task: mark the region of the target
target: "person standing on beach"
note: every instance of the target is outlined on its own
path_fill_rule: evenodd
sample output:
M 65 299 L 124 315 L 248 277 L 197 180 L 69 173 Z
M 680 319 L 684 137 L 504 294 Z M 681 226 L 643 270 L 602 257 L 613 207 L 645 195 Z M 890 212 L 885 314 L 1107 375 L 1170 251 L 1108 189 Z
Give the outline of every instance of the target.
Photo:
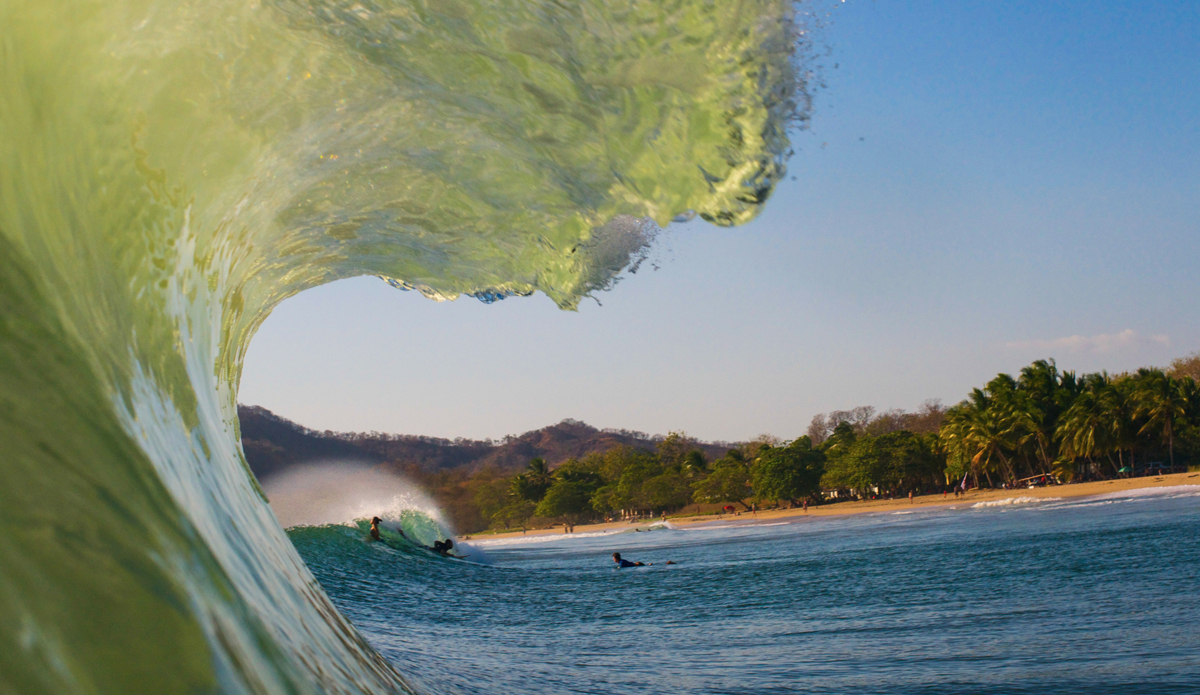
M 914 504 L 914 493 L 911 489 L 908 495 L 910 503 L 910 504 Z

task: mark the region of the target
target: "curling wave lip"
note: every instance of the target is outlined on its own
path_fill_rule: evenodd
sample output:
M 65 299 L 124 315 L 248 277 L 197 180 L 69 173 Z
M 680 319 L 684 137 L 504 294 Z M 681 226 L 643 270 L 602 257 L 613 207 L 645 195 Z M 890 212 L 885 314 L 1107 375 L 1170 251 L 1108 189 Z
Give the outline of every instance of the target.
M 717 224 L 740 224 L 757 214 L 784 171 L 789 128 L 803 125 L 808 115 L 804 34 L 792 3 L 774 0 L 654 2 L 350 2 L 125 0 L 60 3 L 12 0 L 0 9 L 0 405 L 0 690 L 38 694 L 110 692 L 347 693 L 410 691 L 411 687 L 334 608 L 286 537 L 241 457 L 235 403 L 243 356 L 256 327 L 287 296 L 339 278 L 374 274 L 438 300 L 470 295 L 487 301 L 541 291 L 565 308 L 608 285 L 644 252 L 658 226 L 689 210 Z

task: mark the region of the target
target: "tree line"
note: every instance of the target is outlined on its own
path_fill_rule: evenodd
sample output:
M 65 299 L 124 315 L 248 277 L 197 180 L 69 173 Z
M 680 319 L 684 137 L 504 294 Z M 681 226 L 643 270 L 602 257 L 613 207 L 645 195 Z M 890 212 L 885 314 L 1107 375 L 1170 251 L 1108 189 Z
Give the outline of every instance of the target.
M 569 459 L 552 469 L 543 458 L 533 458 L 520 473 L 506 475 L 492 469 L 449 476 L 455 480 L 425 480 L 441 490 L 438 501 L 466 509 L 450 516 L 471 522 L 460 527 L 465 531 L 557 522 L 577 523 L 614 517 L 630 512 L 652 515 L 677 512 L 691 505 L 739 506 L 784 504 L 941 491 L 953 486 L 993 487 L 1021 485 L 1031 478 L 1064 482 L 1181 470 L 1200 457 L 1200 356 L 1175 361 L 1169 370 L 1150 368 L 1111 376 L 1104 372 L 1080 375 L 1059 369 L 1053 360 L 1036 361 L 1014 375 L 1000 374 L 950 408 L 931 400 L 914 412 L 863 407 L 814 416 L 806 434 L 789 441 L 765 435 L 753 441 L 730 445 L 723 456 L 712 459 L 685 433 L 672 433 L 652 448 L 621 446 Z
M 1022 370 L 1016 378 L 1002 373 L 982 387 L 974 389 L 963 402 L 949 409 L 939 434 L 949 477 L 971 478 L 976 484 L 1012 483 L 1029 476 L 1051 475 L 1062 481 L 1146 474 L 1180 469 L 1200 454 L 1200 394 L 1195 378 L 1185 369 L 1198 360 L 1195 356 L 1176 361 L 1170 371 L 1151 367 L 1111 376 L 1105 372 L 1080 375 L 1058 369 L 1053 361 L 1037 361 Z

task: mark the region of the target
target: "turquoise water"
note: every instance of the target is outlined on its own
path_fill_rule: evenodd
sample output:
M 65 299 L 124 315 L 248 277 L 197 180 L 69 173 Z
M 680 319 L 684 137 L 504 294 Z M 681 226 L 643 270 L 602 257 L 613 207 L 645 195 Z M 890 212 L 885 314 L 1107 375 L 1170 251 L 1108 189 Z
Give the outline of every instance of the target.
M 580 538 L 551 537 L 475 544 L 486 552 L 486 566 L 457 562 L 414 550 L 367 543 L 361 529 L 339 526 L 294 529 L 288 534 L 340 610 L 380 652 L 421 687 L 440 693 L 1185 693 L 1200 689 L 1200 486 L 1086 499 L 930 510 L 779 523 L 704 526 Z M 656 565 L 640 569 L 613 570 L 611 552 Z

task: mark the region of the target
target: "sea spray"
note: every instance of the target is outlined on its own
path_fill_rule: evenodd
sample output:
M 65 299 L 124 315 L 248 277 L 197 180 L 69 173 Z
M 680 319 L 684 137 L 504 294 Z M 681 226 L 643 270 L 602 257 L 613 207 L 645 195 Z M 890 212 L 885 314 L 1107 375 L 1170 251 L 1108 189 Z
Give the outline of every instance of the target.
M 440 523 L 444 523 L 435 503 L 420 490 L 400 477 L 366 464 L 333 461 L 292 467 L 266 479 L 262 485 L 277 519 L 284 528 L 303 525 L 313 526 L 350 523 L 379 516 L 386 520 L 399 520 L 406 511 L 420 512 Z
M 340 278 L 372 274 L 439 299 L 469 294 L 487 300 L 541 291 L 566 308 L 607 285 L 642 252 L 657 227 L 690 210 L 718 224 L 738 224 L 757 214 L 784 171 L 789 129 L 808 117 L 803 19 L 789 2 L 771 0 L 644 2 L 270 0 L 266 2 L 128 0 L 63 2 L 0 2 L 0 533 L 0 691 L 27 693 L 156 692 L 345 693 L 406 691 L 409 687 L 333 607 L 281 530 L 244 462 L 238 441 L 235 401 L 242 360 L 252 335 L 274 306 L 298 291 Z

